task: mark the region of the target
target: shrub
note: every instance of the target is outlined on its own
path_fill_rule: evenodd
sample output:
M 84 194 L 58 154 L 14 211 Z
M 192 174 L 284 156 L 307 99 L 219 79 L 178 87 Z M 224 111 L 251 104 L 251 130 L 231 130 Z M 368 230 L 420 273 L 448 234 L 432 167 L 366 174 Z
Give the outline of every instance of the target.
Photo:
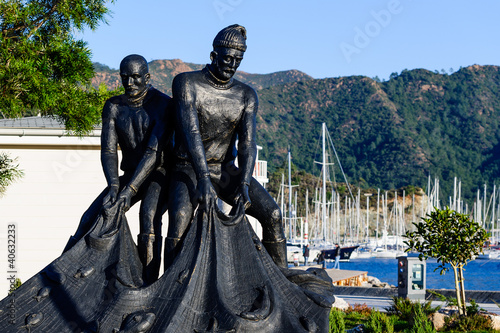
M 485 310 L 483 309 L 481 309 L 478 304 L 477 304 L 475 300 L 471 299 L 469 300 L 470 304 L 471 305 L 467 306 L 467 315 L 470 316 L 477 315 L 481 310 Z
M 387 312 L 389 314 L 398 316 L 401 320 L 405 320 L 411 323 L 417 308 L 422 311 L 425 316 L 427 316 L 439 310 L 440 307 L 432 307 L 431 301 L 427 301 L 423 303 L 416 301 L 412 301 L 408 298 L 392 297 L 393 304 L 389 307 L 385 309 Z
M 413 323 L 411 329 L 407 330 L 408 333 L 435 333 L 436 331 L 433 324 L 432 323 L 424 312 L 423 307 L 419 306 L 413 306 L 412 321 Z
M 428 290 L 428 292 L 438 298 L 440 301 L 445 302 L 445 305 L 448 306 L 458 306 L 458 303 L 457 298 L 453 297 L 448 297 L 441 294 L 437 292 L 432 290 Z
M 387 313 L 390 314 L 398 316 L 401 319 L 407 321 L 411 318 L 412 314 L 413 306 L 413 302 L 406 298 L 394 297 L 392 297 L 392 303 L 393 303 L 390 307 L 386 308 Z
M 340 310 L 336 308 L 332 308 L 330 313 L 329 316 L 329 333 L 344 333 L 345 330 L 344 313 Z
M 458 316 L 451 318 L 447 321 L 447 329 L 453 332 L 464 332 L 475 331 L 488 332 L 492 331 L 491 328 L 491 319 L 487 317 L 476 314 L 474 315 L 462 316 Z
M 350 305 L 348 309 L 345 311 L 348 315 L 349 314 L 353 312 L 356 312 L 363 316 L 368 316 L 371 314 L 372 310 L 371 308 L 366 305 L 366 303 L 362 304 L 355 303 L 354 306 Z
M 372 333 L 394 333 L 394 325 L 391 319 L 385 314 L 376 310 L 372 311 L 365 326 L 365 332 Z

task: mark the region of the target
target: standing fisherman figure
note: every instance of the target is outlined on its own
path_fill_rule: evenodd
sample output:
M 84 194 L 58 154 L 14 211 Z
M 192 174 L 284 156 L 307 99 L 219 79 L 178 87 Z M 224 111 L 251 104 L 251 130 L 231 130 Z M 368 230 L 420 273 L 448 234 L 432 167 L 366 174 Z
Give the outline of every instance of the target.
M 184 234 L 193 216 L 194 210 L 199 202 L 202 208 L 207 209 L 216 205 L 218 197 L 230 204 L 243 203 L 246 213 L 256 218 L 263 227 L 263 243 L 267 251 L 278 266 L 287 268 L 286 245 L 280 209 L 274 200 L 252 175 L 255 165 L 257 149 L 255 138 L 256 132 L 256 115 L 258 107 L 257 93 L 249 86 L 233 78 L 246 50 L 246 29 L 238 25 L 231 25 L 218 32 L 213 42 L 213 50 L 210 54 L 211 62 L 203 70 L 179 74 L 174 78 L 172 89 L 176 108 L 177 124 L 175 147 L 176 158 L 170 191 L 169 212 L 169 227 L 165 250 L 172 259 L 177 253 Z M 237 157 L 238 167 L 234 166 Z

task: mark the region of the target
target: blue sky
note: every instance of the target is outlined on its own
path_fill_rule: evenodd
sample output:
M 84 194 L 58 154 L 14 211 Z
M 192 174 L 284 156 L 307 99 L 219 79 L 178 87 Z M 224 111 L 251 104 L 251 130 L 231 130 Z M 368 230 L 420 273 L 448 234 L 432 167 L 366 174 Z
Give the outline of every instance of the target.
M 117 69 L 122 57 L 132 53 L 139 53 L 149 61 L 159 59 L 180 59 L 186 62 L 202 64 L 209 62 L 212 41 L 217 32 L 224 27 L 236 23 L 246 26 L 248 32 L 247 49 L 240 70 L 252 73 L 268 73 L 295 68 L 317 78 L 362 75 L 387 79 L 391 73 L 406 69 L 423 68 L 431 70 L 454 70 L 474 64 L 485 65 L 500 65 L 500 1 L 494 0 L 473 1 L 451 0 L 434 1 L 426 0 L 373 0 L 369 1 L 325 0 L 298 1 L 294 0 L 197 0 L 170 1 L 164 0 L 118 0 L 113 4 L 108 4 L 113 14 L 108 19 L 108 25 L 103 24 L 95 31 L 86 31 L 77 36 L 87 42 L 93 54 L 93 60 Z

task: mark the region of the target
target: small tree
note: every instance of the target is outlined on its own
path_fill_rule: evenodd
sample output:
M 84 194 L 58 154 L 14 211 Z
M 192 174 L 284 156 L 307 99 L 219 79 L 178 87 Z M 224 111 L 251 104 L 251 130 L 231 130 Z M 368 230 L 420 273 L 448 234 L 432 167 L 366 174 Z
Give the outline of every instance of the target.
M 0 153 L 0 198 L 3 196 L 8 186 L 12 184 L 16 180 L 23 176 L 23 172 L 18 167 L 18 165 L 14 165 L 15 160 L 9 158 L 8 154 L 4 153 Z
M 408 239 L 405 243 L 408 247 L 407 252 L 413 250 L 420 252 L 419 259 L 436 258 L 439 265 L 436 270 L 441 269 L 440 274 L 444 274 L 450 268 L 445 265 L 450 264 L 454 271 L 456 295 L 460 314 L 466 315 L 465 295 L 463 271 L 465 265 L 477 255 L 482 252 L 482 248 L 488 237 L 488 235 L 484 228 L 472 220 L 468 214 L 461 214 L 446 207 L 442 210 L 435 208 L 435 210 L 422 219 L 422 223 L 413 223 L 417 231 L 407 231 L 404 236 Z

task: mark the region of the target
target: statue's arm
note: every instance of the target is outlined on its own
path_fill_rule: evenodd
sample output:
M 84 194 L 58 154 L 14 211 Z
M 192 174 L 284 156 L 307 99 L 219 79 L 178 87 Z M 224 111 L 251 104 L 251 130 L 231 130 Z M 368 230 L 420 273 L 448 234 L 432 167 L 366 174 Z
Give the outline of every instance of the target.
M 250 206 L 250 200 L 248 194 L 248 187 L 249 187 L 255 165 L 257 149 L 256 140 L 256 116 L 258 108 L 258 100 L 256 92 L 250 87 L 244 97 L 245 109 L 242 118 L 238 127 L 238 153 L 237 155 L 239 168 L 242 170 L 241 177 L 240 192 L 237 196 L 237 200 L 242 199 L 246 209 Z
M 199 125 L 198 116 L 195 104 L 195 99 L 192 84 L 183 74 L 176 76 L 173 82 L 172 89 L 173 97 L 175 102 L 176 116 L 180 126 L 181 136 L 191 159 L 192 164 L 198 180 L 209 177 L 208 165 L 207 165 L 205 152 L 201 136 Z
M 185 75 L 180 74 L 174 78 L 172 89 L 173 97 L 175 102 L 176 118 L 179 124 L 182 139 L 190 156 L 191 162 L 197 178 L 197 187 L 199 194 L 198 200 L 204 209 L 209 209 L 215 206 L 217 197 L 215 190 L 211 182 L 199 125 L 198 115 L 195 104 L 195 97 L 193 89 L 193 83 L 189 81 Z
M 103 203 L 105 204 L 110 201 L 113 203 L 116 199 L 119 187 L 118 156 L 117 150 L 118 148 L 118 139 L 115 125 L 117 110 L 116 106 L 108 100 L 103 108 L 102 117 L 101 148 L 101 162 L 103 170 L 108 186 L 109 191 L 108 195 L 104 198 Z
M 116 108 L 112 103 L 108 101 L 103 108 L 102 119 L 101 146 L 101 163 L 109 187 L 110 186 L 119 186 L 118 171 L 118 155 L 117 151 L 118 145 L 118 140 L 115 126 L 116 118 Z
M 126 211 L 130 208 L 132 197 L 136 195 L 140 187 L 155 168 L 160 160 L 161 148 L 161 136 L 158 132 L 158 127 L 164 127 L 158 122 L 155 123 L 146 148 L 141 159 L 136 168 L 130 180 L 120 193 L 117 201 L 124 200 L 124 210 Z

